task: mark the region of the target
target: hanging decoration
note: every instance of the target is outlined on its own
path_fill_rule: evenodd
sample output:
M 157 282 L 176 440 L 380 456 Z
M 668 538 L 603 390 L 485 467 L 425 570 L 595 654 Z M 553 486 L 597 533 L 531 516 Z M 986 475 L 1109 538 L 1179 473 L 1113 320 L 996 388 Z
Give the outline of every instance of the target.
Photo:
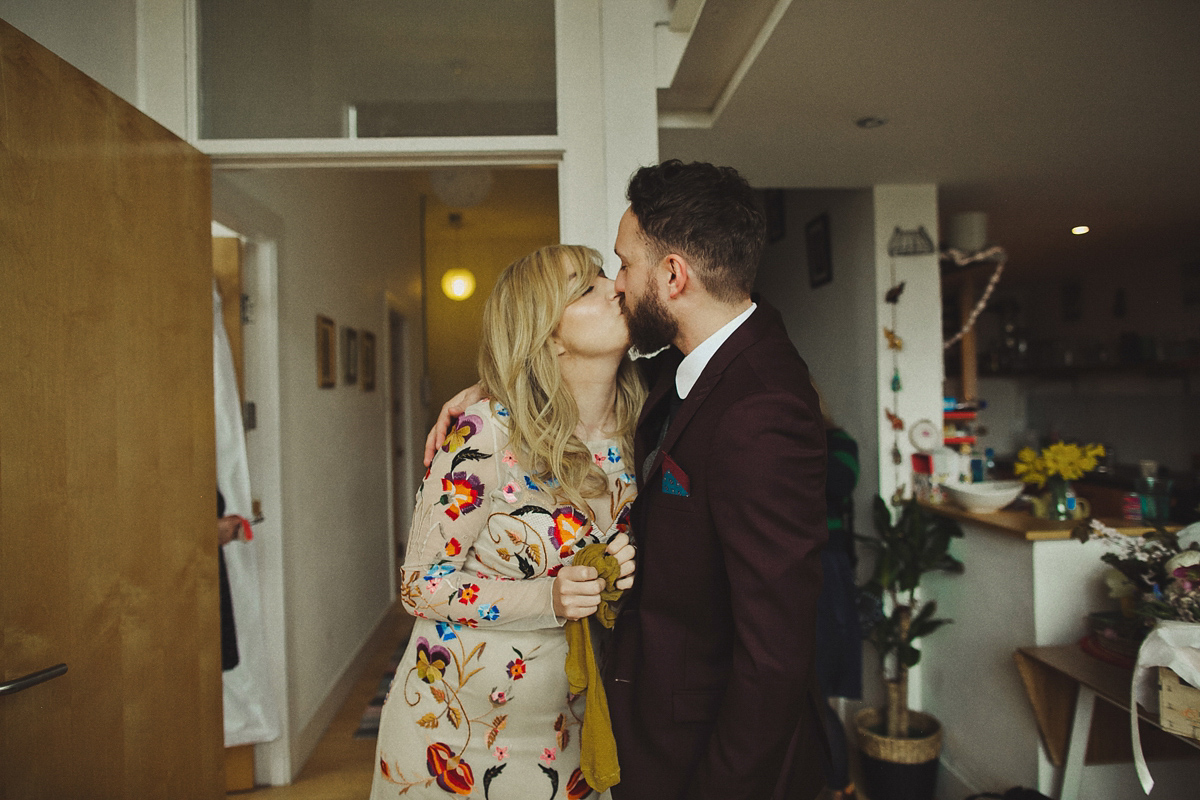
M 980 299 L 975 305 L 961 329 L 952 337 L 944 342 L 943 349 L 947 350 L 962 339 L 973 327 L 977 318 L 986 306 L 1006 264 L 1008 254 L 1000 247 L 994 246 L 983 250 L 972 252 L 967 252 L 953 248 L 943 250 L 940 257 L 942 261 L 951 263 L 957 267 L 962 268 L 985 262 L 996 262 L 996 267 Z
M 922 225 L 916 231 L 906 231 L 897 226 L 889 240 L 888 250 L 890 257 L 931 254 L 936 251 L 932 240 Z
M 900 445 L 900 436 L 905 430 L 905 425 L 900 413 L 899 397 L 903 384 L 899 368 L 899 354 L 903 349 L 904 343 L 897 331 L 897 306 L 905 288 L 905 281 L 897 281 L 895 261 L 896 257 L 933 254 L 937 249 L 922 225 L 915 230 L 906 231 L 897 226 L 888 243 L 888 253 L 890 257 L 890 287 L 883 296 L 890 309 L 890 326 L 883 326 L 883 333 L 888 348 L 892 354 L 893 367 L 890 385 L 893 396 L 892 407 L 883 409 L 893 433 L 893 445 L 890 452 L 891 460 L 895 469 L 895 490 L 890 501 L 895 506 L 901 505 L 905 499 L 906 484 L 900 480 L 903 455 Z

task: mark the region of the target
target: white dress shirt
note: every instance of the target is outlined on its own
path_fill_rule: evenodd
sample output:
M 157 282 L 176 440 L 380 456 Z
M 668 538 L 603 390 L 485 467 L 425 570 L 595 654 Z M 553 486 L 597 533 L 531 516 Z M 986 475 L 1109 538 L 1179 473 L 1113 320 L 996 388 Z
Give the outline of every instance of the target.
M 686 399 L 708 362 L 720 347 L 749 317 L 757 307 L 755 303 L 751 303 L 750 307 L 708 337 L 681 361 L 677 369 L 676 380 L 676 390 L 680 399 Z

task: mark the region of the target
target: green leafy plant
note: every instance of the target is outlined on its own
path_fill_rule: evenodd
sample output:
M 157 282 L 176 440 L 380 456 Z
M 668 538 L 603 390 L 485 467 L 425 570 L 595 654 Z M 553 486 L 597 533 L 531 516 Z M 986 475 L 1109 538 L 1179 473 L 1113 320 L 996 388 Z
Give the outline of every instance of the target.
M 860 588 L 865 602 L 864 637 L 874 645 L 879 655 L 881 672 L 888 693 L 887 735 L 901 737 L 909 735 L 907 693 L 908 670 L 919 662 L 922 653 L 914 644 L 916 640 L 933 632 L 952 620 L 936 617 L 936 601 L 921 602 L 917 596 L 922 576 L 931 571 L 962 573 L 965 568 L 949 551 L 951 539 L 963 537 L 962 529 L 953 519 L 926 510 L 914 499 L 904 502 L 894 523 L 892 513 L 883 499 L 877 496 L 874 501 L 873 514 L 876 537 L 860 536 L 860 540 L 877 554 L 872 578 Z

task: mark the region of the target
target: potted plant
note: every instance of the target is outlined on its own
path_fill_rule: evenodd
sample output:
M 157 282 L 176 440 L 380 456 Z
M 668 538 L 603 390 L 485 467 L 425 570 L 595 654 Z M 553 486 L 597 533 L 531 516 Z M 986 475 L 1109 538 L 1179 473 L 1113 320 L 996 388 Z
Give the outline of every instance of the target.
M 916 800 L 933 797 L 941 739 L 941 726 L 933 716 L 908 709 L 908 670 L 919 662 L 921 655 L 914 642 L 952 620 L 936 618 L 936 601 L 920 601 L 916 595 L 923 575 L 933 570 L 961 573 L 964 566 L 948 552 L 951 539 L 964 535 L 957 521 L 925 510 L 914 498 L 901 505 L 896 521 L 882 498 L 875 497 L 873 512 L 876 537 L 858 537 L 877 554 L 872 578 L 860 589 L 868 610 L 863 637 L 874 644 L 880 660 L 881 675 L 887 694 L 887 708 L 865 708 L 854 717 L 861 758 L 864 787 L 872 800 Z

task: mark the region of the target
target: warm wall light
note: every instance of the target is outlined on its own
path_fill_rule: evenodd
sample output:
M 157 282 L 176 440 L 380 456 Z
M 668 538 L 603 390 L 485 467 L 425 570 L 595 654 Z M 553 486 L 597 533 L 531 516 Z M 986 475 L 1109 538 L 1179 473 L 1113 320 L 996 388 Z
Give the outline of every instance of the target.
M 443 275 L 441 281 L 442 290 L 447 297 L 453 300 L 465 300 L 473 294 L 476 284 L 475 276 L 467 269 L 457 268 L 448 270 Z
M 1080 235 L 1088 233 L 1090 229 L 1088 226 L 1082 225 L 1080 226 L 1076 226 L 1071 229 L 1071 232 L 1076 235 Z

